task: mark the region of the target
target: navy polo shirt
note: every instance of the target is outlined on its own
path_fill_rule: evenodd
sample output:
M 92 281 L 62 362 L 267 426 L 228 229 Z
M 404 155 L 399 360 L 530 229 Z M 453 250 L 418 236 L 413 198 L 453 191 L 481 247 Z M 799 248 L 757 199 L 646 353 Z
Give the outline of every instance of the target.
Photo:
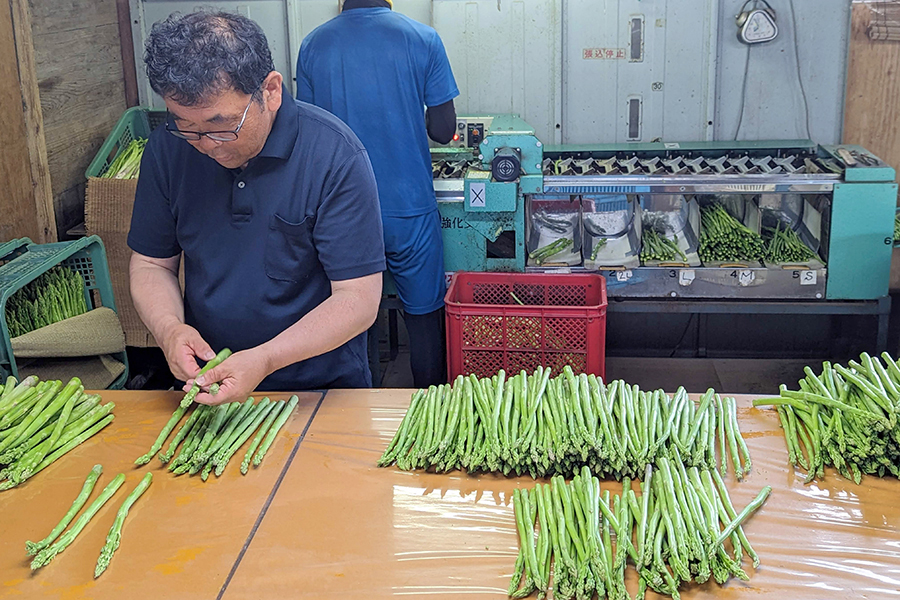
M 184 317 L 216 351 L 226 347 L 236 352 L 262 344 L 285 330 L 331 295 L 330 282 L 358 278 L 385 270 L 382 226 L 376 184 L 367 153 L 354 133 L 338 119 L 322 109 L 294 100 L 283 88 L 282 103 L 262 151 L 243 169 L 227 169 L 159 126 L 151 135 L 143 154 L 128 243 L 137 254 L 163 259 L 183 254 L 185 268 Z M 268 376 L 258 390 L 293 390 L 371 386 L 365 332 L 337 349 L 284 368 Z

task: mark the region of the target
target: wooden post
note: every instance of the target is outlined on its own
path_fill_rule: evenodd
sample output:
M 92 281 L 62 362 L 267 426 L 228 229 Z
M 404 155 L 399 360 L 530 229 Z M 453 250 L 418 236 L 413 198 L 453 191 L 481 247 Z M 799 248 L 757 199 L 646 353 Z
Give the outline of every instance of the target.
M 0 103 L 4 108 L 0 113 L 0 129 L 4 138 L 0 148 L 0 169 L 9 195 L 4 194 L 2 216 L 0 220 L 0 242 L 10 238 L 27 236 L 40 243 L 57 241 L 57 233 L 39 94 L 32 42 L 30 12 L 27 0 L 9 0 L 7 10 L 0 9 Z

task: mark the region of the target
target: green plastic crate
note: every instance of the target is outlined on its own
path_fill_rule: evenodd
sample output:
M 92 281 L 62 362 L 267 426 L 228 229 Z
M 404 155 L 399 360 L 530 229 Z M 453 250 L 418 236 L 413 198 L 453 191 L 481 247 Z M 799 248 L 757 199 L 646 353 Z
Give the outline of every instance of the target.
M 117 312 L 105 249 L 99 236 L 90 236 L 73 241 L 44 244 L 28 243 L 26 251 L 0 267 L 0 374 L 4 379 L 10 375 L 19 376 L 12 350 L 9 331 L 5 316 L 7 301 L 14 293 L 53 267 L 61 265 L 78 271 L 84 279 L 86 301 L 89 310 L 101 306 L 107 307 Z M 110 385 L 110 389 L 122 389 L 128 377 L 128 365 L 126 352 L 113 355 L 126 366 L 123 373 Z M 5 248 L 5 244 L 0 247 L 0 252 Z
M 122 150 L 134 139 L 147 139 L 154 129 L 165 121 L 167 111 L 152 110 L 145 107 L 134 107 L 126 110 L 116 125 L 107 137 L 97 154 L 90 164 L 85 173 L 87 178 L 98 177 L 104 173 Z

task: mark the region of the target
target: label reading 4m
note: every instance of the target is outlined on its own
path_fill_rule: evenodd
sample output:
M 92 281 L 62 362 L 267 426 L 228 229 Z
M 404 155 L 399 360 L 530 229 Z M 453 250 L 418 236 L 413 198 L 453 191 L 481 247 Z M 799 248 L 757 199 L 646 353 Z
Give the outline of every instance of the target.
M 742 270 L 735 270 L 730 273 L 731 277 L 735 278 L 741 287 L 747 287 L 755 283 L 756 275 L 752 269 L 744 269 Z

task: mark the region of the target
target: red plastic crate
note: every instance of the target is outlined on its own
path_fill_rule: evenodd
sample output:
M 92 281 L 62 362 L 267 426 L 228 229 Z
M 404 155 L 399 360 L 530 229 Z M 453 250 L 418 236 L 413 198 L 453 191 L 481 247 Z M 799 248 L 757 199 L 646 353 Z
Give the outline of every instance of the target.
M 509 375 L 524 370 L 530 373 L 540 365 L 552 368 L 557 375 L 567 364 L 577 373 L 587 373 L 605 377 L 605 343 L 607 299 L 605 278 L 596 274 L 499 273 L 456 272 L 445 297 L 446 313 L 448 370 L 451 381 L 460 374 L 490 377 L 503 368 Z

